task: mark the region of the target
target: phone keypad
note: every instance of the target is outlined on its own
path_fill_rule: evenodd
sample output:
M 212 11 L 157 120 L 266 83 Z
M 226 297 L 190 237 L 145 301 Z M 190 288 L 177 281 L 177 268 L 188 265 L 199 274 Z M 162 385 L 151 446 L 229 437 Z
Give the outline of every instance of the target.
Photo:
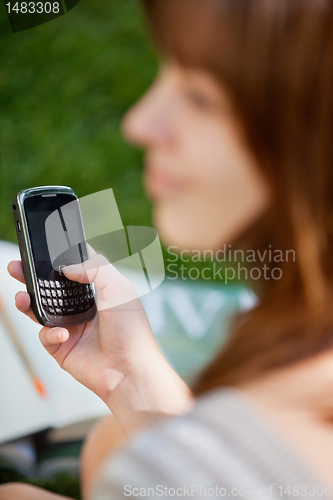
M 91 309 L 95 302 L 93 288 L 91 284 L 83 284 L 68 280 L 55 281 L 38 279 L 39 290 L 42 304 L 49 313 L 53 315 L 66 315 L 82 313 Z

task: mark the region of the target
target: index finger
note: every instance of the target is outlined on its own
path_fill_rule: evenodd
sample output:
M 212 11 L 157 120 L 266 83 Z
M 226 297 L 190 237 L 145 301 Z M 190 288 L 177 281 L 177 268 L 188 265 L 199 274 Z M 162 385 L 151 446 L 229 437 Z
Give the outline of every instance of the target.
M 10 275 L 17 280 L 22 283 L 25 284 L 25 280 L 23 271 L 22 262 L 20 261 L 12 261 L 8 264 L 7 269 Z

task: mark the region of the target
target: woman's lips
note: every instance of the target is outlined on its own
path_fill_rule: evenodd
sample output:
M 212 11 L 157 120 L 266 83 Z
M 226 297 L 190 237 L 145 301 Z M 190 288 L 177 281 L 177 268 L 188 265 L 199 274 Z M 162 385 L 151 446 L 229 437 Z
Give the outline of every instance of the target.
M 147 167 L 145 174 L 145 188 L 148 194 L 152 198 L 164 198 L 174 196 L 184 190 L 185 186 L 184 181 L 177 179 L 169 173 L 164 170 L 156 168 L 151 168 Z

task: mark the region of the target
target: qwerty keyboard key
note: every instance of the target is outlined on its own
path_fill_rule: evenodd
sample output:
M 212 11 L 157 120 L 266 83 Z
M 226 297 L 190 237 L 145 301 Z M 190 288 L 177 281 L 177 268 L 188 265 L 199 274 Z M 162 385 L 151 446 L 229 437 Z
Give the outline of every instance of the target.
M 72 314 L 77 313 L 77 308 L 75 307 L 69 307 L 71 308 L 66 308 L 63 310 L 64 314 Z
M 94 305 L 94 299 L 93 286 L 90 284 L 82 284 L 75 281 L 71 281 L 67 279 L 54 281 L 38 279 L 39 289 L 42 301 L 42 305 L 47 307 L 50 314 L 73 314 L 82 313 L 91 309 Z

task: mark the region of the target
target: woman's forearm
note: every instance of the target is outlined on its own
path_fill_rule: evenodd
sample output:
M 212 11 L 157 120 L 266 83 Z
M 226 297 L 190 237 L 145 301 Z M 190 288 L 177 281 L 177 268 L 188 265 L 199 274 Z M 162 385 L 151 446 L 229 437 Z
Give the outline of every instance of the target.
M 144 364 L 141 370 L 137 369 L 135 374 L 133 373 L 126 374 L 116 388 L 110 394 L 105 401 L 127 436 L 148 426 L 166 416 L 180 415 L 189 411 L 193 403 L 193 397 L 192 393 L 188 387 L 167 362 L 159 350 L 155 355 L 148 357 L 151 361 L 149 365 Z
M 143 368 L 133 373 L 128 373 L 110 394 L 106 401 L 113 414 L 101 420 L 89 434 L 83 448 L 81 459 L 81 482 L 83 498 L 88 499 L 93 486 L 97 480 L 102 466 L 105 460 L 109 456 L 133 434 L 157 422 L 164 417 L 186 413 L 192 405 L 193 401 L 192 393 L 186 385 L 170 366 L 158 349 L 153 357 L 148 357 L 151 361 L 149 368 Z

